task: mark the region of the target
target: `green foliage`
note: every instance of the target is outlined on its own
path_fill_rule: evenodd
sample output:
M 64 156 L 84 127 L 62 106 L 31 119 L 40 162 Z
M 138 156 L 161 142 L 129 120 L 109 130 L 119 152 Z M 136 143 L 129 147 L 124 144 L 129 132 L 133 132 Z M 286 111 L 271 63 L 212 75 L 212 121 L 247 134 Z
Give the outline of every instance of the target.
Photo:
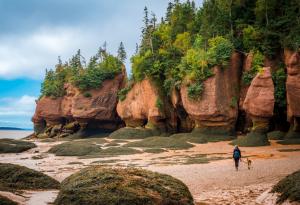
M 227 66 L 227 64 L 230 58 L 234 48 L 232 43 L 228 40 L 221 36 L 217 36 L 217 37 L 209 39 L 208 42 L 209 48 L 207 52 L 209 60 L 210 65 L 218 65 L 224 67 L 222 66 Z
M 197 83 L 195 84 L 193 84 L 189 85 L 187 90 L 188 92 L 188 96 L 190 99 L 194 99 L 195 100 L 199 98 L 199 97 L 202 93 L 204 88 L 203 89 L 203 84 Z
M 175 40 L 174 44 L 173 44 L 176 49 L 180 50 L 180 52 L 185 53 L 186 53 L 186 52 L 191 46 L 191 36 L 189 32 L 183 32 L 185 33 L 181 33 L 176 36 L 176 40 Z
M 245 71 L 242 76 L 243 82 L 246 85 L 250 85 L 251 83 L 251 82 L 256 75 L 262 68 L 264 64 L 264 57 L 262 53 L 258 51 L 254 51 L 253 54 L 253 58 L 251 64 L 251 69 L 249 71 Z
M 284 67 L 279 68 L 279 69 L 272 73 L 272 76 L 275 88 L 275 103 L 280 107 L 286 107 L 286 74 L 284 68 Z
M 259 42 L 261 39 L 261 33 L 255 28 L 251 25 L 248 25 L 247 27 L 243 29 L 243 44 L 245 51 L 249 52 L 250 51 L 254 49 L 256 49 L 260 48 L 260 44 Z
M 238 98 L 235 96 L 231 98 L 230 107 L 235 108 L 237 106 L 238 102 Z
M 91 60 L 87 68 L 83 70 L 76 76 L 74 76 L 73 80 L 73 84 L 81 90 L 86 90 L 99 88 L 102 84 L 104 80 L 111 79 L 118 73 L 121 72 L 121 68 L 122 64 L 120 60 L 117 58 L 109 54 L 104 53 L 106 54 L 102 57 L 102 62 L 101 60 L 98 64 L 96 57 L 91 59 Z
M 70 60 L 69 63 L 62 64 L 60 58 L 55 70 L 46 70 L 45 80 L 42 84 L 41 93 L 42 96 L 55 97 L 61 97 L 65 95 L 65 91 L 64 86 L 65 83 L 72 83 L 81 90 L 84 91 L 91 89 L 95 89 L 100 87 L 104 80 L 114 78 L 115 75 L 121 72 L 122 62 L 121 60 L 106 52 L 106 50 L 100 47 L 98 54 L 92 57 L 89 62 L 87 67 L 82 65 L 86 65 L 84 59 L 81 55 L 80 49 Z M 124 58 L 124 55 L 121 57 Z
M 117 56 L 120 61 L 124 63 L 124 62 L 126 59 L 127 58 L 125 49 L 123 43 L 124 42 L 121 42 L 119 47 L 118 50 L 118 55 Z
M 84 95 L 84 97 L 88 98 L 92 97 L 92 94 L 88 92 L 86 92 L 82 95 Z
M 161 99 L 158 97 L 156 101 L 155 106 L 160 110 L 162 110 L 164 105 Z
M 132 84 L 131 84 L 127 86 L 126 87 L 121 89 L 121 90 L 118 91 L 118 98 L 120 101 L 124 101 L 125 100 L 128 93 L 131 89 L 132 88 Z

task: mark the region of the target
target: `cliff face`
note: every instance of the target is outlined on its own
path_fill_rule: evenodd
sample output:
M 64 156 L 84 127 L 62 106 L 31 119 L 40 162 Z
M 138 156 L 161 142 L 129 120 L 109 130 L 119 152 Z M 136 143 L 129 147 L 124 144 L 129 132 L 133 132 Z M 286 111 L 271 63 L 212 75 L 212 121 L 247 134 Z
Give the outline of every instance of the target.
M 251 85 L 243 85 L 241 76 L 242 72 L 250 70 L 253 59 L 251 54 L 244 56 L 238 53 L 233 53 L 227 67 L 222 68 L 217 66 L 212 68 L 214 75 L 203 82 L 204 89 L 199 99 L 191 99 L 188 95 L 188 86 L 183 83 L 180 90 L 173 88 L 169 96 L 165 96 L 158 86 L 147 78 L 134 84 L 123 101 L 119 101 L 117 96 L 120 89 L 124 87 L 125 73 L 117 75 L 114 79 L 104 81 L 101 87 L 83 92 L 79 90 L 71 84 L 64 84 L 65 95 L 59 98 L 43 97 L 37 101 L 36 111 L 32 119 L 34 123 L 36 133 L 47 133 L 42 137 L 72 134 L 80 129 L 91 128 L 110 130 L 115 130 L 125 125 L 129 127 L 141 127 L 170 132 L 189 132 L 195 129 L 221 130 L 228 134 L 232 134 L 237 129 L 242 117 L 248 121 L 238 130 L 244 130 L 253 123 L 252 131 L 261 130 L 265 133 L 268 129 L 270 119 L 273 115 L 275 102 L 275 87 L 272 78 L 272 71 L 276 70 L 277 62 L 265 59 L 265 63 L 273 67 L 266 67 L 252 80 Z M 299 136 L 300 130 L 300 110 L 298 104 L 300 100 L 300 53 L 286 50 L 284 60 L 287 72 L 286 88 L 287 92 L 287 118 L 291 125 L 292 137 Z
M 118 91 L 122 88 L 123 82 L 125 77 L 124 74 L 120 74 L 111 80 L 105 80 L 100 88 L 82 92 L 72 85 L 70 84 L 65 84 L 65 96 L 57 98 L 47 97 L 43 97 L 37 101 L 36 109 L 32 121 L 34 122 L 36 135 L 44 131 L 49 132 L 54 129 L 58 129 L 57 133 L 64 130 L 63 126 L 74 130 L 78 123 L 82 129 L 87 127 L 114 130 L 118 128 L 122 123 L 116 112 L 116 108 L 118 100 L 117 95 Z
M 233 130 L 236 122 L 238 111 L 238 104 L 237 106 L 239 95 L 238 93 L 239 89 L 239 82 L 241 63 L 241 57 L 239 53 L 234 53 L 231 58 L 229 64 L 227 68 L 222 68 L 217 66 L 213 68 L 214 76 L 207 79 L 204 83 L 204 90 L 201 96 L 198 100 L 193 100 L 188 97 L 187 90 L 187 86 L 181 86 L 181 96 L 184 108 L 187 112 L 191 119 L 195 120 L 195 128 L 220 128 L 229 131 Z

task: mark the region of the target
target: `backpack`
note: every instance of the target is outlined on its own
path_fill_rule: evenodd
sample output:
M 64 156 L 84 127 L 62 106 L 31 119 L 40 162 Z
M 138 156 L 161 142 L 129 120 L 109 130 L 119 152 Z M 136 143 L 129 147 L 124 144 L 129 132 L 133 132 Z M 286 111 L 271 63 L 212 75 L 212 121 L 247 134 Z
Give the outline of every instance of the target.
M 237 150 L 234 150 L 234 152 L 233 157 L 236 159 L 240 158 L 240 154 L 239 150 L 235 149 Z

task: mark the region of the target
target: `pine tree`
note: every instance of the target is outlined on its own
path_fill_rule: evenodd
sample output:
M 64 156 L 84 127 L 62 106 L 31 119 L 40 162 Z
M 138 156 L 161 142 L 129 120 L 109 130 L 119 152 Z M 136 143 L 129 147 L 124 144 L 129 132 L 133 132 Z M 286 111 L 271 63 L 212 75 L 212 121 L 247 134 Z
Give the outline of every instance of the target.
M 118 59 L 124 63 L 124 62 L 127 57 L 126 56 L 126 52 L 124 47 L 123 42 L 121 42 L 118 49 L 118 54 L 117 55 Z

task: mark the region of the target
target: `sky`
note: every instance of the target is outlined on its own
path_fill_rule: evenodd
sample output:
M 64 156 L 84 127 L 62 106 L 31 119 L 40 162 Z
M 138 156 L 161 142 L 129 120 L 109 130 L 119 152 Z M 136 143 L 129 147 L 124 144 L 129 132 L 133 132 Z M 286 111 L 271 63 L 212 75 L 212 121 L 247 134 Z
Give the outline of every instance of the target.
M 82 54 L 86 59 L 95 54 L 100 46 L 106 41 L 108 51 L 115 55 L 121 41 L 123 42 L 127 53 L 126 69 L 130 73 L 130 64 L 129 60 L 135 51 L 136 45 L 140 40 L 141 28 L 143 24 L 142 20 L 144 7 L 147 6 L 149 11 L 153 11 L 159 19 L 164 16 L 169 0 L 25 0 L 0 0 L 0 127 L 6 126 L 11 127 L 32 128 L 31 118 L 34 112 L 35 106 L 35 101 L 38 97 L 40 93 L 40 86 L 45 74 L 45 69 L 52 69 L 57 62 L 58 55 L 64 61 L 68 60 L 78 49 L 81 49 Z M 196 0 L 197 7 L 201 4 L 201 0 Z

